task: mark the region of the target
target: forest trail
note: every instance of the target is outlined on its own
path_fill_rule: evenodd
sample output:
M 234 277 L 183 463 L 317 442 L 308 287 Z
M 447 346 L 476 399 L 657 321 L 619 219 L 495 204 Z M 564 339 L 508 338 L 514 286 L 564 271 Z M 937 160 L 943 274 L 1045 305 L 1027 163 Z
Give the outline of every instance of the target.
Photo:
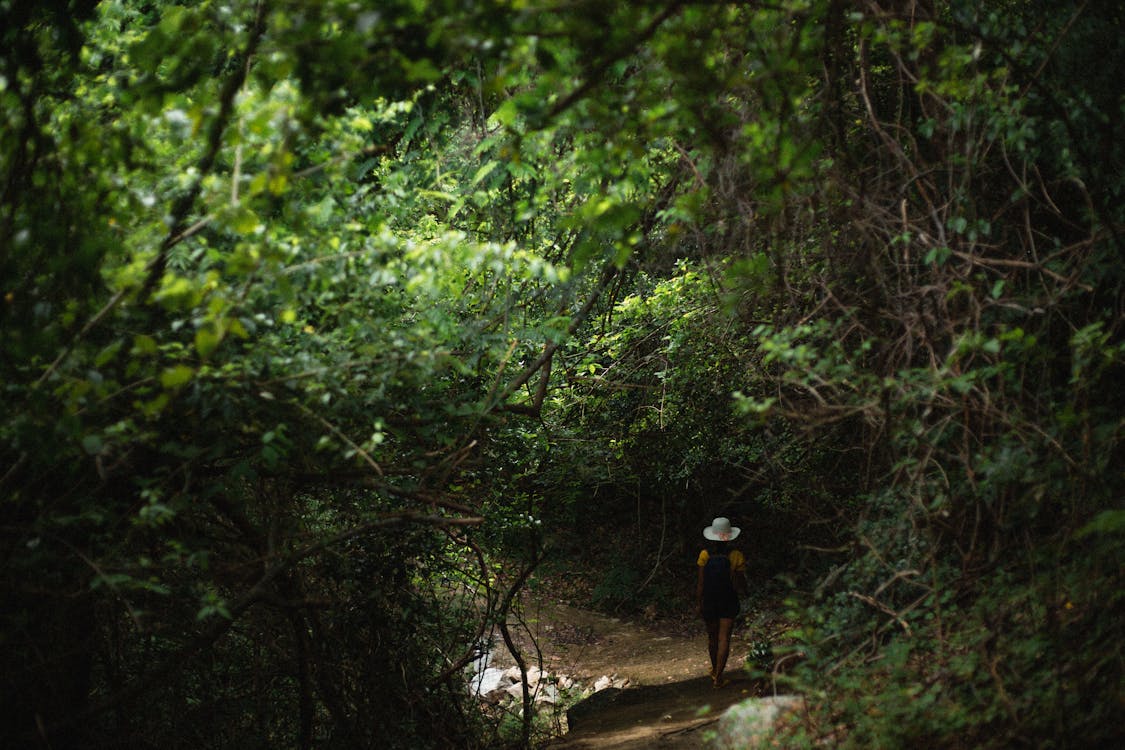
M 755 636 L 744 629 L 735 632 L 727 675 L 732 682 L 721 690 L 713 688 L 708 673 L 707 641 L 701 623 L 694 620 L 638 622 L 609 617 L 571 606 L 549 603 L 524 614 L 528 633 L 535 636 L 539 651 L 524 651 L 531 664 L 541 658 L 544 671 L 590 684 L 603 677 L 629 681 L 623 688 L 609 688 L 593 694 L 568 711 L 569 732 L 551 743 L 552 750 L 637 750 L 656 747 L 682 750 L 704 747 L 704 739 L 727 707 L 760 694 L 764 686 L 748 677 L 741 668 Z M 497 655 L 499 661 L 509 658 L 507 654 Z M 520 648 L 530 647 L 529 639 Z
M 631 686 L 622 690 L 609 689 L 596 694 L 570 711 L 570 731 L 549 746 L 561 750 L 641 750 L 645 748 L 666 748 L 676 750 L 692 750 L 705 747 L 705 739 L 728 707 L 757 694 L 760 684 L 739 672 L 732 672 L 730 684 L 719 690 L 713 688 L 710 679 L 706 676 L 665 684 Z

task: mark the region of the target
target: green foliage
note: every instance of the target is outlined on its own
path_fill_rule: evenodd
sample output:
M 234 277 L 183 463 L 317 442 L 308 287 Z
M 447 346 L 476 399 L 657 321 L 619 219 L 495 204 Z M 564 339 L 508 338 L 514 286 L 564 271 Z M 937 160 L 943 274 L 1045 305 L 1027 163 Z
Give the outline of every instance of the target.
M 7 745 L 334 746 L 471 746 L 486 737 L 459 681 L 466 654 L 510 605 L 560 525 L 606 553 L 597 602 L 612 608 L 673 600 L 701 521 L 728 507 L 747 530 L 755 576 L 792 572 L 807 594 L 802 668 L 791 683 L 818 698 L 805 739 L 854 746 L 1088 746 L 1120 740 L 1121 634 L 1121 315 L 1121 13 L 1115 4 L 936 3 L 909 14 L 805 0 L 762 5 L 288 2 L 112 2 L 0 3 L 0 431 L 1 671 Z
M 635 599 L 642 580 L 641 575 L 636 569 L 623 563 L 619 563 L 611 568 L 603 579 L 593 590 L 591 596 L 591 604 L 609 610 L 615 610 L 623 606 L 635 605 Z
M 489 615 L 444 594 L 441 571 L 464 565 L 468 536 L 446 545 L 417 532 L 478 525 L 492 477 L 467 472 L 466 459 L 488 442 L 498 409 L 523 400 L 502 384 L 518 375 L 527 355 L 566 338 L 566 324 L 538 318 L 538 310 L 563 306 L 577 290 L 570 269 L 498 227 L 453 225 L 423 202 L 446 160 L 460 172 L 481 169 L 473 151 L 453 148 L 473 133 L 461 90 L 445 73 L 452 59 L 467 71 L 466 50 L 499 49 L 506 13 L 483 7 L 463 15 L 410 4 L 376 10 L 349 4 L 150 4 L 102 3 L 92 15 L 45 12 L 12 19 L 16 29 L 41 31 L 38 47 L 12 46 L 3 56 L 3 158 L 4 400 L 0 432 L 5 497 L 3 607 L 5 738 L 21 746 L 44 732 L 55 745 L 96 744 L 104 739 L 172 745 L 407 746 L 469 746 L 475 729 L 454 662 L 477 635 L 470 624 Z M 477 42 L 455 30 L 416 46 L 418 28 L 455 22 L 477 27 Z
M 849 536 L 856 552 L 819 585 L 810 603 L 805 686 L 825 700 L 822 720 L 845 746 L 925 744 L 951 747 L 1112 745 L 1113 696 L 1121 693 L 1121 655 L 1103 645 L 1121 638 L 1114 618 L 1120 549 L 1111 530 L 1121 496 L 1120 477 L 1107 467 L 1119 451 L 1120 398 L 1113 389 L 1086 390 L 1121 367 L 1119 320 L 1109 311 L 1119 273 L 1100 261 L 1118 243 L 1100 227 L 1113 208 L 1088 210 L 1092 194 L 1059 196 L 1050 210 L 1028 191 L 1053 192 L 1050 174 L 1113 182 L 1098 165 L 1063 159 L 1090 146 L 1075 123 L 1108 116 L 1089 105 L 1102 81 L 1060 78 L 1025 29 L 1047 22 L 1036 4 L 1023 4 L 1007 19 L 952 4 L 937 15 L 908 22 L 878 13 L 854 15 L 854 50 L 834 49 L 862 88 L 835 103 L 857 129 L 823 133 L 835 163 L 827 178 L 845 192 L 833 203 L 807 206 L 826 218 L 808 229 L 837 251 L 804 266 L 817 274 L 789 274 L 787 294 L 805 300 L 802 319 L 757 327 L 758 347 L 775 389 L 739 397 L 743 413 L 766 426 L 776 419 L 800 426 L 812 444 L 853 452 L 865 462 L 863 479 L 840 498 L 860 515 Z M 905 195 L 874 175 L 860 196 L 848 172 L 877 164 L 883 174 L 911 175 Z M 1107 8 L 1075 15 L 1075 33 L 1056 25 L 1062 49 L 1081 46 L 1087 26 Z M 1064 115 L 1058 104 L 1088 85 L 1091 97 Z M 871 210 L 882 201 L 886 219 L 876 220 Z M 864 146 L 863 133 L 882 145 L 877 151 Z M 1095 603 L 1088 611 L 1077 604 L 1076 596 Z M 791 201 L 793 212 L 805 207 L 799 195 Z M 1064 213 L 1073 222 L 1066 227 L 1054 223 Z M 1057 254 L 1039 245 L 1078 250 Z M 861 428 L 843 434 L 839 421 Z

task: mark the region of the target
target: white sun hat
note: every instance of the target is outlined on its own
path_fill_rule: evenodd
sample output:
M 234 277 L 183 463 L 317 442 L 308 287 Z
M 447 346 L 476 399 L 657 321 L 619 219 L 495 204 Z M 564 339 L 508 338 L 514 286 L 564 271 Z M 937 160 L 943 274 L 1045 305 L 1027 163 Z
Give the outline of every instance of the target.
M 732 541 L 737 538 L 741 530 L 737 527 L 732 527 L 730 520 L 724 517 L 715 517 L 711 525 L 703 529 L 703 534 L 706 539 L 714 541 Z

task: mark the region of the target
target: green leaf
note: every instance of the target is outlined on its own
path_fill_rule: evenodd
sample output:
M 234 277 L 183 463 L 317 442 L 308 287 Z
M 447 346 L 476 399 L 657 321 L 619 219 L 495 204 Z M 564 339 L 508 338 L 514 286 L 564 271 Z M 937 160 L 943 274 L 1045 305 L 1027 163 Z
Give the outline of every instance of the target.
M 123 343 L 121 340 L 117 340 L 104 348 L 96 357 L 95 362 L 95 367 L 103 367 L 115 358 L 120 350 Z
M 935 264 L 941 266 L 951 257 L 952 251 L 947 247 L 934 247 L 929 250 L 924 257 L 925 264 Z
M 134 338 L 132 353 L 136 355 L 152 355 L 157 353 L 158 349 L 155 339 L 147 335 L 141 334 Z
M 101 453 L 103 448 L 103 442 L 101 436 L 94 434 L 83 437 L 82 442 L 83 448 L 88 455 L 97 455 Z
M 195 373 L 194 369 L 185 365 L 178 365 L 167 369 L 161 374 L 160 381 L 162 386 L 167 389 L 174 389 L 180 387 L 190 381 L 193 377 Z
M 1125 531 L 1125 510 L 1105 510 L 1075 533 L 1074 538 L 1079 539 L 1092 534 L 1103 534 L 1120 533 Z
M 217 347 L 223 338 L 215 325 L 211 324 L 207 324 L 198 329 L 195 335 L 195 346 L 200 357 L 206 359 Z
M 500 162 L 496 161 L 490 161 L 479 168 L 472 179 L 472 185 L 476 186 L 493 172 L 496 168 L 500 166 Z
M 493 112 L 492 117 L 498 124 L 506 128 L 511 128 L 516 122 L 519 115 L 519 111 L 517 105 L 511 98 L 504 102 Z
M 234 210 L 229 220 L 229 226 L 236 232 L 240 234 L 251 234 L 257 231 L 261 224 L 257 215 L 251 210 L 244 206 L 240 206 Z

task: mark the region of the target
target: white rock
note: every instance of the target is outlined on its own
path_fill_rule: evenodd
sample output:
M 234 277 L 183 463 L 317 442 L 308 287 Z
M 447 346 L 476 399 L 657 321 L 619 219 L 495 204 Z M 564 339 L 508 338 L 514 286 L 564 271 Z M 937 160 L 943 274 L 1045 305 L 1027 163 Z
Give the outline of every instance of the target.
M 522 680 L 522 676 L 518 666 L 513 666 L 504 671 L 503 676 L 504 678 L 509 684 L 518 683 Z
M 574 684 L 574 680 L 570 677 L 566 675 L 559 675 L 557 678 L 558 685 L 560 689 L 565 690 L 569 690 Z
M 600 692 L 600 691 L 613 686 L 613 680 L 609 677 L 604 675 L 595 681 L 593 688 L 595 692 Z
M 473 693 L 477 695 L 485 695 L 496 690 L 505 684 L 503 679 L 504 671 L 496 668 L 488 668 L 473 677 L 470 682 L 470 687 Z
M 804 710 L 804 698 L 800 696 L 783 695 L 751 699 L 732 706 L 724 712 L 719 721 L 715 740 L 712 747 L 718 750 L 751 750 L 761 747 L 772 747 L 771 740 L 777 727 L 788 715 Z

